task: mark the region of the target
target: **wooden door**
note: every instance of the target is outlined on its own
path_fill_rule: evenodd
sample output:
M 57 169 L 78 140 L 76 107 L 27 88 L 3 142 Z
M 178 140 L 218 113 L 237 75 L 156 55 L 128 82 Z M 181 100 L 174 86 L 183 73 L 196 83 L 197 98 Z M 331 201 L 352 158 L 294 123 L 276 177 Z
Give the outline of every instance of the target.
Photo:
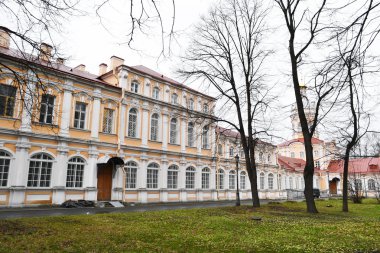
M 331 194 L 337 194 L 337 181 L 335 180 L 333 180 L 329 182 L 330 195 Z
M 98 176 L 97 189 L 98 187 L 97 199 L 98 201 L 102 201 L 111 200 L 112 180 L 112 165 L 106 165 L 102 166 L 98 166 Z

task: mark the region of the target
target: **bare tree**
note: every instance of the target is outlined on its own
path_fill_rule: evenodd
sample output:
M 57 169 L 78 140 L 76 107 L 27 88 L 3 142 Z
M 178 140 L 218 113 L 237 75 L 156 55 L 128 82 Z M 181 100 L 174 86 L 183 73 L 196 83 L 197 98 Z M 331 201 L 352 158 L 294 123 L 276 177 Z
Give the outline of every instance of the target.
M 227 0 L 221 2 L 210 10 L 208 14 L 204 16 L 194 32 L 194 38 L 183 59 L 184 67 L 178 72 L 183 76 L 189 79 L 203 81 L 208 88 L 218 95 L 220 106 L 218 113 L 224 117 L 217 117 L 216 120 L 229 127 L 237 130 L 245 158 L 245 164 L 251 185 L 251 190 L 253 202 L 253 206 L 258 207 L 260 203 L 258 196 L 255 151 L 260 135 L 266 133 L 268 126 L 265 121 L 270 99 L 270 88 L 264 84 L 263 66 L 265 59 L 270 52 L 265 50 L 262 46 L 262 40 L 266 30 L 265 19 L 268 10 L 260 3 L 254 0 Z

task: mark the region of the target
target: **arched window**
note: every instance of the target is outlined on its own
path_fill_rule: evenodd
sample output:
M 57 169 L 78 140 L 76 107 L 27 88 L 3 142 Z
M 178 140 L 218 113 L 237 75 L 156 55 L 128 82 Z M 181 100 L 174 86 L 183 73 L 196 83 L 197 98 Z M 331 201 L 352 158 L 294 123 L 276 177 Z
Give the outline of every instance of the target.
M 171 97 L 171 100 L 172 104 L 177 105 L 178 103 L 178 95 L 175 93 L 173 93 Z
M 278 189 L 281 190 L 282 190 L 282 177 L 280 173 L 278 176 Z
M 157 141 L 158 139 L 159 119 L 159 115 L 156 113 L 154 113 L 151 117 L 151 137 L 150 137 L 152 141 Z
M 235 171 L 230 171 L 229 174 L 229 189 L 235 189 L 235 181 L 236 183 L 235 175 Z
M 83 158 L 79 157 L 72 157 L 68 162 L 67 176 L 66 183 L 66 187 L 83 187 L 83 177 L 84 171 L 85 161 Z
M 240 188 L 241 190 L 245 190 L 246 186 L 246 172 L 244 171 L 243 170 L 240 174 Z
M 203 111 L 204 113 L 208 113 L 209 112 L 209 108 L 208 104 L 204 103 L 203 106 Z
M 151 189 L 155 189 L 158 188 L 158 177 L 159 165 L 155 163 L 150 163 L 147 168 L 147 188 Z
M 204 126 L 203 128 L 202 135 L 202 148 L 204 149 L 208 149 L 209 147 L 209 128 L 208 126 Z
M 291 177 L 289 177 L 289 189 L 293 189 L 293 178 Z
M 264 180 L 265 176 L 263 172 L 261 172 L 260 175 L 260 182 L 259 186 L 260 184 L 260 189 L 263 190 L 264 188 Z
M 202 171 L 202 189 L 209 189 L 210 185 L 210 169 L 208 168 L 203 168 Z
M 172 166 L 169 166 L 167 176 L 167 188 L 170 189 L 176 189 L 178 186 L 178 166 L 174 165 L 170 165 Z
M 27 186 L 30 187 L 50 187 L 51 181 L 51 175 L 52 171 L 53 159 L 48 155 L 44 153 L 40 153 L 33 155 L 30 160 L 29 166 L 28 181 Z
M 131 108 L 129 112 L 128 125 L 128 136 L 136 138 L 137 136 L 137 110 L 135 108 Z
M 130 161 L 125 164 L 125 168 L 126 178 L 125 186 L 127 189 L 131 189 L 136 188 L 137 170 L 138 166 L 136 162 Z
M 170 143 L 173 144 L 177 144 L 177 136 L 178 132 L 177 127 L 178 129 L 177 124 L 177 120 L 176 118 L 172 118 L 170 122 Z
M 0 187 L 5 187 L 7 186 L 9 173 L 10 163 L 11 157 L 9 153 L 2 150 L 0 150 Z
M 138 93 L 139 87 L 139 83 L 137 81 L 133 81 L 131 84 L 131 91 L 135 93 Z
M 194 145 L 194 124 L 191 122 L 189 122 L 188 125 L 188 133 L 187 131 L 188 137 L 188 145 L 189 147 L 193 147 Z
M 216 183 L 217 187 L 215 188 L 220 189 L 224 189 L 224 170 L 220 169 L 219 169 L 216 174 Z
M 189 110 L 194 110 L 194 100 L 193 99 L 189 99 Z
M 273 183 L 273 179 L 274 177 L 272 173 L 271 172 L 268 176 L 268 189 L 272 190 L 274 187 Z
M 186 169 L 186 188 L 190 189 L 194 189 L 195 187 L 195 175 L 196 169 L 194 167 L 190 167 Z
M 376 184 L 374 179 L 369 179 L 368 182 L 368 190 L 372 191 L 375 190 L 376 190 Z
M 159 100 L 159 93 L 160 91 L 158 87 L 154 87 L 153 90 L 152 96 L 154 100 L 155 99 Z

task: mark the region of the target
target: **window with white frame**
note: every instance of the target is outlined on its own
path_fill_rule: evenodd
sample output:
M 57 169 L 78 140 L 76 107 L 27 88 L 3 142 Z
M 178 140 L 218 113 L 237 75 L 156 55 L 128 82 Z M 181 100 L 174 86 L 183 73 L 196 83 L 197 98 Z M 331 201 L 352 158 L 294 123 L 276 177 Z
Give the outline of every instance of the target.
M 260 175 L 259 179 L 260 181 L 259 180 L 260 189 L 263 190 L 264 188 L 264 180 L 265 176 L 263 172 L 261 172 Z
M 202 132 L 202 148 L 204 149 L 208 149 L 209 147 L 209 128 L 208 126 L 204 126 Z
M 177 139 L 178 131 L 177 120 L 176 118 L 172 118 L 170 122 L 170 143 L 173 144 L 177 144 Z
M 131 92 L 138 93 L 139 89 L 139 83 L 137 81 L 133 81 L 131 84 Z
M 230 171 L 229 174 L 229 189 L 235 189 L 235 181 L 236 183 L 235 175 L 235 171 Z
M 246 186 L 246 172 L 244 171 L 243 170 L 240 174 L 240 188 L 241 190 L 245 190 Z
M 293 189 L 293 178 L 291 177 L 289 177 L 289 189 Z
M 44 153 L 40 153 L 32 156 L 30 159 L 27 186 L 30 187 L 50 187 L 52 170 L 53 160 L 50 156 Z
M 177 105 L 178 103 L 178 95 L 175 93 L 173 93 L 171 97 L 171 101 L 173 105 Z
M 208 168 L 203 168 L 202 171 L 202 189 L 209 189 L 210 187 L 210 169 Z
M 300 158 L 304 158 L 304 152 L 301 151 L 300 154 Z
M 232 157 L 234 156 L 234 149 L 235 148 L 231 147 L 229 149 L 229 156 Z
M 304 180 L 303 176 L 302 178 L 301 176 L 301 189 L 304 189 L 304 184 L 305 186 Z
M 178 166 L 174 165 L 170 165 L 172 166 L 169 166 L 167 174 L 167 188 L 170 189 L 176 189 L 178 186 Z
M 159 100 L 160 90 L 158 87 L 154 87 L 153 90 L 153 91 L 152 95 L 153 99 Z
M 152 189 L 157 189 L 158 187 L 158 179 L 159 165 L 155 163 L 152 163 L 148 165 L 147 170 L 147 188 Z
M 150 139 L 153 141 L 158 141 L 159 125 L 159 115 L 157 113 L 153 113 L 151 117 L 151 126 Z
M 219 169 L 216 174 L 216 185 L 217 187 L 215 188 L 220 189 L 224 189 L 224 170 L 220 169 Z
M 83 158 L 79 157 L 73 157 L 68 161 L 68 165 L 66 181 L 66 187 L 75 188 L 79 188 L 83 187 L 83 178 L 85 162 Z
M 193 99 L 189 99 L 188 106 L 189 104 L 189 108 L 187 109 L 191 110 L 194 110 L 194 100 Z
M 2 150 L 0 150 L 0 187 L 6 187 L 8 183 L 9 172 L 11 157 L 9 153 Z
M 104 108 L 103 121 L 103 127 L 102 129 L 104 133 L 109 133 L 109 134 L 113 133 L 113 124 L 114 110 L 108 108 Z
M 125 170 L 126 178 L 125 187 L 128 189 L 132 189 L 136 188 L 137 170 L 138 167 L 136 162 L 130 161 L 125 164 Z
M 372 191 L 376 190 L 376 183 L 374 179 L 369 179 L 367 183 L 368 183 L 368 190 Z
M 278 189 L 281 190 L 282 188 L 282 177 L 280 173 L 278 176 Z
M 16 91 L 17 91 L 16 87 L 15 87 L 8 85 L 0 84 L 0 116 L 11 117 L 13 117 L 15 103 L 16 95 Z
M 204 103 L 203 106 L 203 113 L 208 113 L 209 112 L 209 108 L 208 104 Z
M 128 121 L 128 137 L 131 137 L 136 138 L 137 136 L 137 110 L 135 108 L 131 108 L 129 112 Z
M 273 181 L 274 177 L 272 173 L 271 172 L 268 176 L 268 189 L 272 190 L 273 189 L 274 189 Z
M 74 128 L 81 129 L 85 129 L 86 114 L 86 110 L 87 104 L 82 102 L 76 102 L 75 106 L 74 121 Z
M 41 123 L 48 124 L 52 124 L 53 122 L 53 116 L 54 108 L 55 96 L 47 94 L 43 94 L 42 96 L 40 109 L 40 113 L 39 122 Z
M 194 124 L 191 122 L 189 122 L 188 125 L 188 129 L 187 133 L 188 139 L 187 138 L 188 143 L 189 148 L 190 147 L 194 147 Z
M 187 189 L 194 189 L 195 187 L 195 175 L 196 169 L 194 167 L 190 167 L 186 169 L 186 180 L 185 184 Z

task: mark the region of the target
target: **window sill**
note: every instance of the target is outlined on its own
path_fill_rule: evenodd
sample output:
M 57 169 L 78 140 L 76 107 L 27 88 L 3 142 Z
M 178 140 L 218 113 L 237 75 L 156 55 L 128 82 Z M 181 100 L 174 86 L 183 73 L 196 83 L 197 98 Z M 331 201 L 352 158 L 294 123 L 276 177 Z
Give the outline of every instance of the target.
M 182 146 L 180 144 L 172 143 L 167 143 L 170 145 L 177 146 Z
M 196 149 L 198 147 L 194 146 L 186 146 L 186 148 L 191 148 Z
M 112 136 L 117 136 L 115 135 L 117 134 L 113 133 L 99 132 L 101 134 Z
M 49 127 L 58 128 L 58 125 L 54 124 L 47 123 L 37 122 L 33 122 L 33 125 L 41 126 L 45 126 Z
M 162 141 L 149 140 L 150 142 L 162 144 Z
M 12 116 L 13 117 L 9 116 L 0 116 L 0 119 L 3 120 L 7 120 L 11 121 L 20 120 L 17 118 L 15 118 Z
M 137 137 L 133 137 L 127 136 L 124 138 L 136 140 L 140 140 L 142 138 Z
M 72 127 L 70 127 L 70 130 L 74 130 L 84 132 L 90 132 L 92 131 L 87 129 L 83 129 Z

